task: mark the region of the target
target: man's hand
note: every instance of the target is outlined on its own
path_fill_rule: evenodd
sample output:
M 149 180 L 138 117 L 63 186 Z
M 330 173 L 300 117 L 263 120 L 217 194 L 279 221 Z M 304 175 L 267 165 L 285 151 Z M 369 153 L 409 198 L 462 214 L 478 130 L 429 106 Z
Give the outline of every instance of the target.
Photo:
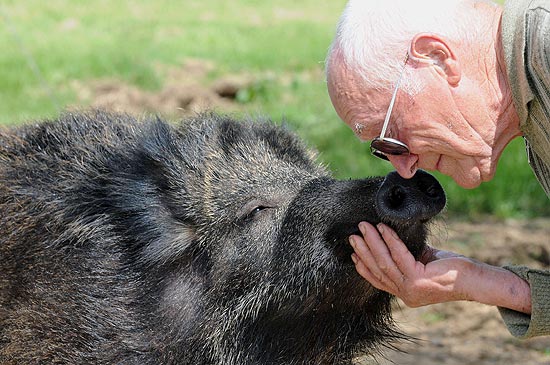
M 460 300 L 472 300 L 487 304 L 500 306 L 527 313 L 531 311 L 530 289 L 528 283 L 507 270 L 481 263 L 448 251 L 441 251 L 428 246 L 418 262 L 392 229 L 380 223 L 378 229 L 363 221 L 359 226 L 363 237 L 355 235 L 350 237 L 350 242 L 355 251 L 352 257 L 358 273 L 378 289 L 386 291 L 402 299 L 407 306 L 416 307 L 437 303 Z

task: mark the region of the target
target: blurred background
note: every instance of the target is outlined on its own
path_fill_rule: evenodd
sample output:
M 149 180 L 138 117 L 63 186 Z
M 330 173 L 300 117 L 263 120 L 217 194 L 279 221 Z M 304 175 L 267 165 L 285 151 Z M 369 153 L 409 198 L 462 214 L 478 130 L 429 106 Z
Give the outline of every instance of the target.
M 285 122 L 320 152 L 320 158 L 341 178 L 384 174 L 391 170 L 391 166 L 370 156 L 368 144 L 360 142 L 339 119 L 330 104 L 324 78 L 324 59 L 345 1 L 281 0 L 276 3 L 256 0 L 236 0 L 136 1 L 2 0 L 0 8 L 0 124 L 11 125 L 38 119 L 53 118 L 63 110 L 93 106 L 112 108 L 134 113 L 157 113 L 173 120 L 204 107 L 245 116 L 266 116 L 278 123 Z M 438 175 L 449 195 L 448 215 L 476 218 L 487 213 L 501 218 L 550 216 L 550 205 L 527 164 L 522 139 L 517 139 L 506 150 L 493 181 L 473 190 L 463 190 L 445 176 Z
M 274 2 L 255 0 L 114 1 L 110 0 L 1 0 L 0 8 L 0 125 L 9 126 L 55 117 L 65 110 L 100 107 L 138 114 L 155 113 L 173 121 L 206 108 L 245 117 L 267 117 L 278 123 L 285 123 L 319 151 L 321 160 L 340 178 L 354 178 L 385 174 L 393 169 L 389 164 L 370 156 L 368 144 L 360 142 L 334 112 L 326 90 L 324 74 L 324 59 L 345 1 L 281 0 Z M 513 262 L 543 268 L 550 267 L 550 204 L 528 166 L 522 139 L 517 139 L 506 148 L 494 180 L 472 190 L 463 190 L 447 177 L 436 173 L 449 196 L 444 222 L 435 225 L 433 243 L 496 265 Z M 407 354 L 388 351 L 387 358 L 397 364 L 550 364 L 550 342 L 548 338 L 520 342 L 508 334 L 495 308 L 469 303 L 454 303 L 398 312 L 398 318 L 408 333 L 422 339 L 419 343 L 405 348 Z

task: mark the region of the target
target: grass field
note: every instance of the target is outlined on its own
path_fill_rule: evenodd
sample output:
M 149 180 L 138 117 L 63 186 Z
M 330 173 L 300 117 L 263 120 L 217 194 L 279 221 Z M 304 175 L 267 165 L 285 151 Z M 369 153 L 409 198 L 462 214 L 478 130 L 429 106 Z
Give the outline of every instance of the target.
M 312 0 L 267 2 L 256 0 L 238 0 L 230 2 L 221 0 L 153 1 L 111 1 L 27 0 L 23 1 L 5 0 L 0 5 L 0 40 L 3 50 L 0 54 L 0 123 L 5 125 L 21 123 L 32 119 L 52 117 L 69 105 L 78 105 L 80 101 L 72 85 L 77 81 L 83 84 L 102 79 L 115 79 L 146 90 L 158 90 L 165 83 L 168 69 L 177 67 L 190 58 L 208 60 L 216 66 L 209 77 L 244 72 L 256 76 L 259 81 L 252 97 L 245 99 L 239 110 L 241 114 L 267 115 L 278 122 L 284 120 L 313 146 L 319 150 L 321 159 L 341 178 L 382 174 L 392 170 L 390 165 L 370 157 L 367 144 L 360 143 L 338 118 L 329 101 L 323 75 L 323 61 L 345 0 L 335 0 L 320 3 Z M 518 139 L 508 147 L 502 159 L 495 179 L 475 190 L 463 190 L 446 177 L 438 175 L 449 195 L 448 211 L 450 215 L 464 215 L 474 218 L 481 214 L 492 214 L 500 217 L 550 215 L 550 204 L 528 167 L 522 142 Z

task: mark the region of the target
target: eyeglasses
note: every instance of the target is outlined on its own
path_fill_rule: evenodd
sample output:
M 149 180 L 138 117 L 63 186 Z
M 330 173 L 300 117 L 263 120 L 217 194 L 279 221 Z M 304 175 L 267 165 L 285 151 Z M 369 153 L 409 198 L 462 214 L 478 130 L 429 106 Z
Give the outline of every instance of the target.
M 380 136 L 373 139 L 370 144 L 371 154 L 377 157 L 385 160 L 389 160 L 388 155 L 396 156 L 397 155 L 407 155 L 410 153 L 409 148 L 406 144 L 396 139 L 390 138 L 386 138 L 385 135 L 399 87 L 409 56 L 409 51 L 405 58 L 404 64 L 396 83 L 390 103 L 384 121 Z

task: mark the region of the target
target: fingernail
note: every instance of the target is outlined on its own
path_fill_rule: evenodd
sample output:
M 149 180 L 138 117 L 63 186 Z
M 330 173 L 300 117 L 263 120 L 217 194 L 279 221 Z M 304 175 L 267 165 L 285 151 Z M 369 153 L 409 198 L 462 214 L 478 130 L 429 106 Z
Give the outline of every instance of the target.
M 380 222 L 377 226 L 378 231 L 382 234 L 383 234 L 385 229 L 384 230 L 384 225 L 381 223 Z
M 355 265 L 356 263 L 357 265 L 358 260 L 356 256 L 356 254 L 352 254 L 351 257 L 351 258 Z
M 355 240 L 351 235 L 349 238 L 349 242 L 352 247 L 355 248 L 356 245 Z

